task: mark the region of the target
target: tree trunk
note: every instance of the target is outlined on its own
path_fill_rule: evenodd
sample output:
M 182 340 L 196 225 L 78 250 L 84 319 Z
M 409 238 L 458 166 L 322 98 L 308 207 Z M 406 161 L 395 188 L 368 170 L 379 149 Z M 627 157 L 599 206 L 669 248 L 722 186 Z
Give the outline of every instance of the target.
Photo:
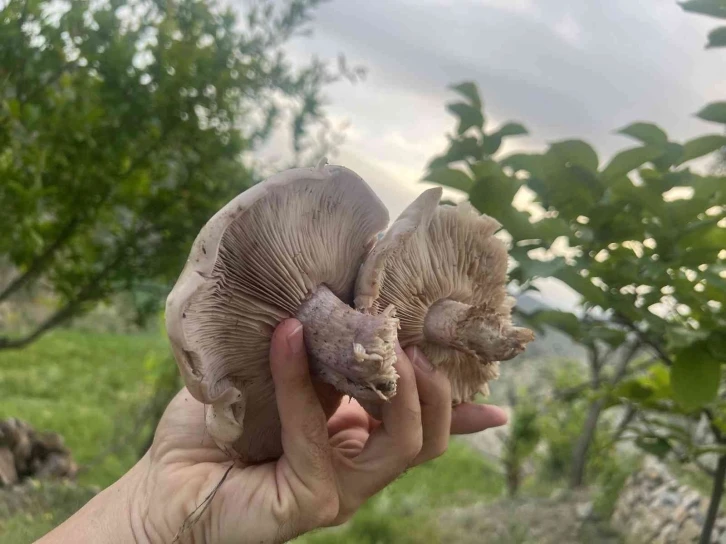
M 726 454 L 722 454 L 719 458 L 713 484 L 708 511 L 700 537 L 699 544 L 709 544 L 711 541 L 711 536 L 716 519 L 718 515 L 721 500 L 724 490 L 724 481 L 726 478 Z
M 572 470 L 570 480 L 570 489 L 578 488 L 584 486 L 585 472 L 588 452 L 594 439 L 599 419 L 605 404 L 605 399 L 602 398 L 595 401 L 590 404 L 586 420 L 581 433 L 573 449 L 572 460 Z

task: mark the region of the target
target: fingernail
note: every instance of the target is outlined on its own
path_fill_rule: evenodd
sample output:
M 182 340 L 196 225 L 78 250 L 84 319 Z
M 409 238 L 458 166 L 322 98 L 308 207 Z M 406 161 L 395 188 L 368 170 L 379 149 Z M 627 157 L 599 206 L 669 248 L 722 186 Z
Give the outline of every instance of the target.
M 293 331 L 288 334 L 286 338 L 289 350 L 292 354 L 296 354 L 300 352 L 304 347 L 302 336 L 303 325 L 299 324 Z
M 412 363 L 422 370 L 426 372 L 434 372 L 434 367 L 417 346 L 413 346 L 411 350 L 411 356 L 410 356 Z

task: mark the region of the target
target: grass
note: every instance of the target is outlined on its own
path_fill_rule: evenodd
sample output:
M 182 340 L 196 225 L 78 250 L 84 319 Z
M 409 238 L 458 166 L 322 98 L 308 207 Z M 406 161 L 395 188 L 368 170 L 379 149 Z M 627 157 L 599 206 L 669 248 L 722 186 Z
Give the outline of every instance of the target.
M 33 542 L 48 532 L 83 506 L 94 494 L 93 490 L 68 482 L 46 481 L 31 481 L 9 490 L 0 489 L 0 541 L 16 544 L 21 544 Z
M 57 482 L 29 482 L 20 488 L 0 493 L 0 541 L 21 544 L 34 541 L 72 514 L 92 496 L 91 486 L 106 487 L 135 463 L 142 438 L 135 428 L 139 410 L 151 396 L 157 375 L 170 365 L 165 337 L 158 333 L 123 335 L 58 329 L 22 351 L 0 351 L 0 418 L 16 417 L 27 421 L 37 429 L 60 432 L 80 467 L 90 463 L 90 468 L 79 475 L 79 485 Z M 410 471 L 367 503 L 350 522 L 341 528 L 320 531 L 297 540 L 298 544 L 324 544 L 328 543 L 375 544 L 392 542 L 410 544 L 437 542 L 436 509 L 485 501 L 501 495 L 504 482 L 490 462 L 461 442 L 452 442 L 449 451 L 439 459 Z
M 153 392 L 154 376 L 160 366 L 169 364 L 166 340 L 159 334 L 119 335 L 57 330 L 22 351 L 0 351 L 0 418 L 15 417 L 27 421 L 36 429 L 54 431 L 62 434 L 78 465 L 93 464 L 91 468 L 79 475 L 79 482 L 105 487 L 114 481 L 135 462 L 136 450 L 141 445 L 139 440 L 128 440 L 140 408 Z M 100 460 L 98 456 L 118 444 L 124 447 Z

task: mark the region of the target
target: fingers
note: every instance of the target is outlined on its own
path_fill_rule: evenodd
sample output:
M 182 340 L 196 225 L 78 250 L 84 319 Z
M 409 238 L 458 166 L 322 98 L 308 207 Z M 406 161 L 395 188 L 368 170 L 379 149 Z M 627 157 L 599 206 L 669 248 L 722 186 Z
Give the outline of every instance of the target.
M 467 434 L 479 432 L 489 428 L 501 426 L 507 423 L 508 417 L 505 411 L 496 406 L 490 405 L 480 405 L 472 403 L 462 403 L 453 408 L 451 416 L 451 434 Z
M 275 388 L 275 394 L 282 427 L 282 442 L 285 459 L 294 473 L 307 489 L 315 489 L 318 484 L 332 480 L 333 475 L 325 414 L 318 398 L 311 380 L 304 346 L 302 324 L 293 318 L 280 324 L 273 334 L 270 353 L 270 366 Z
M 358 489 L 361 502 L 374 494 L 396 478 L 407 468 L 420 452 L 423 438 L 420 407 L 414 370 L 407 356 L 397 344 L 397 361 L 395 366 L 399 377 L 397 384 L 397 392 L 391 401 L 384 404 L 382 411 L 382 423 L 371 434 L 364 449 L 356 459 L 356 469 L 349 474 L 351 489 Z
M 442 372 L 438 373 L 418 347 L 409 347 L 406 351 L 415 371 L 416 383 L 420 402 L 423 438 L 421 450 L 411 465 L 414 466 L 442 455 L 446 450 L 449 442 L 452 412 L 451 401 L 451 387 L 448 379 Z

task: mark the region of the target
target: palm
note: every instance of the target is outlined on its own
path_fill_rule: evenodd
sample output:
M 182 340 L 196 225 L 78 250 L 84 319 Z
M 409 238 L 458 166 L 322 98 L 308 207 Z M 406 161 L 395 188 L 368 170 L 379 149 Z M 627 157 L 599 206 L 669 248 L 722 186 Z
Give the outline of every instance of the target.
M 159 496 L 150 497 L 152 503 L 172 499 L 178 507 L 164 510 L 166 519 L 153 521 L 155 525 L 165 527 L 168 534 L 175 535 L 187 519 L 192 519 L 199 514 L 211 489 L 224 478 L 227 484 L 220 486 L 215 498 L 224 510 L 225 505 L 247 505 L 247 509 L 235 506 L 234 516 L 240 527 L 260 526 L 259 516 L 249 520 L 244 519 L 246 512 L 256 513 L 272 511 L 270 503 L 278 499 L 278 491 L 285 483 L 287 461 L 284 456 L 279 461 L 257 465 L 231 467 L 230 457 L 215 444 L 205 429 L 205 406 L 197 401 L 184 389 L 176 396 L 167 409 L 158 427 L 150 453 L 151 461 L 155 466 L 153 477 L 157 479 L 151 487 Z M 360 454 L 370 434 L 380 423 L 371 418 L 355 400 L 341 402 L 340 395 L 322 386 L 317 388 L 319 397 L 326 413 L 333 413 L 328 422 L 329 435 L 334 457 L 352 459 Z M 206 532 L 212 529 L 197 526 L 191 529 L 196 533 L 201 530 Z

